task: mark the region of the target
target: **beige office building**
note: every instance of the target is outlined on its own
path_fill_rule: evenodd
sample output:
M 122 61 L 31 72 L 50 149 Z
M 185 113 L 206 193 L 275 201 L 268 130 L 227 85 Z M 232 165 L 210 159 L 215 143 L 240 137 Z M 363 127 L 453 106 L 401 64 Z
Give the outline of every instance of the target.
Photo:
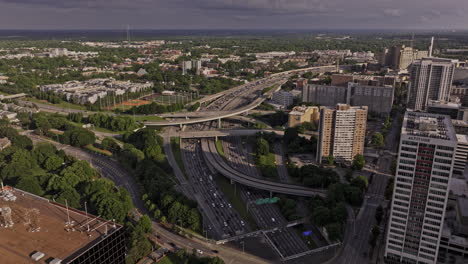
M 317 155 L 317 161 L 320 162 L 330 156 L 334 156 L 336 163 L 351 163 L 356 155 L 360 154 L 362 155 L 364 151 L 364 145 L 368 108 L 365 106 L 352 107 L 346 104 L 339 104 L 334 108 L 322 108 L 320 114 L 319 131 L 319 135 Z
M 289 114 L 288 125 L 289 127 L 293 127 L 298 126 L 306 122 L 317 122 L 319 121 L 320 113 L 319 107 L 315 106 L 295 106 Z
M 389 49 L 386 49 L 381 55 L 380 59 L 380 63 L 385 66 L 388 66 L 397 71 L 406 69 L 410 66 L 413 61 L 424 58 L 424 57 L 428 57 L 428 51 L 422 51 L 415 49 L 411 47 L 407 47 L 403 45 L 397 45 L 399 46 L 394 46 Z

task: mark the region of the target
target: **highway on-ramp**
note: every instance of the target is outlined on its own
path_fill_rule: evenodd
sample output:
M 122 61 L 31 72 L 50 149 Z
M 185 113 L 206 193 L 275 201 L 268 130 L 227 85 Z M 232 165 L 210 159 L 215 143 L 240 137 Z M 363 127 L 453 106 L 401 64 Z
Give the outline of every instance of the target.
M 326 197 L 326 190 L 310 188 L 298 185 L 277 182 L 251 177 L 237 171 L 228 165 L 218 153 L 216 149 L 215 142 L 212 140 L 202 139 L 202 147 L 205 159 L 210 165 L 223 175 L 234 181 L 247 186 L 276 193 L 300 196 L 311 197 L 318 195 L 318 196 Z

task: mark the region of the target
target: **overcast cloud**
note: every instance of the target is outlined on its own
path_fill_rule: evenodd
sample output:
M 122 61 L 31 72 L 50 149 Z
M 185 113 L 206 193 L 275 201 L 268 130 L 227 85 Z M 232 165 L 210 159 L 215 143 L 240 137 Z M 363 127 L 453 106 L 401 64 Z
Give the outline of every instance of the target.
M 128 24 L 133 28 L 152 29 L 317 29 L 468 29 L 468 0 L 0 0 L 0 29 L 122 29 Z

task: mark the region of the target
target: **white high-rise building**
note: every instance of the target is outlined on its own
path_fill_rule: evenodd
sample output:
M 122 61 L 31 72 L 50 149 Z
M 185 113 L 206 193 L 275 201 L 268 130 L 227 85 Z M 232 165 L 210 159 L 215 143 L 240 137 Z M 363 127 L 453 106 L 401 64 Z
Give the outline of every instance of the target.
M 410 73 L 411 73 L 408 97 L 408 108 L 417 111 L 425 111 L 430 100 L 441 101 L 448 102 L 454 74 L 456 60 L 430 57 L 432 58 L 423 58 L 412 63 Z
M 439 249 L 445 213 L 449 194 L 450 182 L 452 177 L 457 147 L 457 137 L 449 116 L 414 112 L 406 112 L 402 129 L 394 189 L 385 247 L 385 257 L 388 263 L 418 263 L 429 264 L 436 263 Z

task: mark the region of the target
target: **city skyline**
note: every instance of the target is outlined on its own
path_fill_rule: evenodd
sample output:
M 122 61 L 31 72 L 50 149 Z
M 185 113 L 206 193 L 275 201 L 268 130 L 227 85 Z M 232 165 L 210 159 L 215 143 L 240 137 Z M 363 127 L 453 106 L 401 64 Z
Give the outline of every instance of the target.
M 0 29 L 120 29 L 129 25 L 137 29 L 297 29 L 342 29 L 346 28 L 367 29 L 427 29 L 448 30 L 463 29 L 468 20 L 464 15 L 468 9 L 468 2 L 460 0 L 439 1 L 433 0 L 425 1 L 423 6 L 421 0 L 409 2 L 401 0 L 392 1 L 382 0 L 375 1 L 363 0 L 352 1 L 334 0 L 329 1 L 317 0 L 295 0 L 291 1 L 273 0 L 238 1 L 224 0 L 169 1 L 165 0 L 154 1 L 142 0 L 131 1 L 127 0 L 114 1 L 110 4 L 102 0 L 84 1 L 66 1 L 44 0 L 37 1 L 19 0 L 0 0 Z

